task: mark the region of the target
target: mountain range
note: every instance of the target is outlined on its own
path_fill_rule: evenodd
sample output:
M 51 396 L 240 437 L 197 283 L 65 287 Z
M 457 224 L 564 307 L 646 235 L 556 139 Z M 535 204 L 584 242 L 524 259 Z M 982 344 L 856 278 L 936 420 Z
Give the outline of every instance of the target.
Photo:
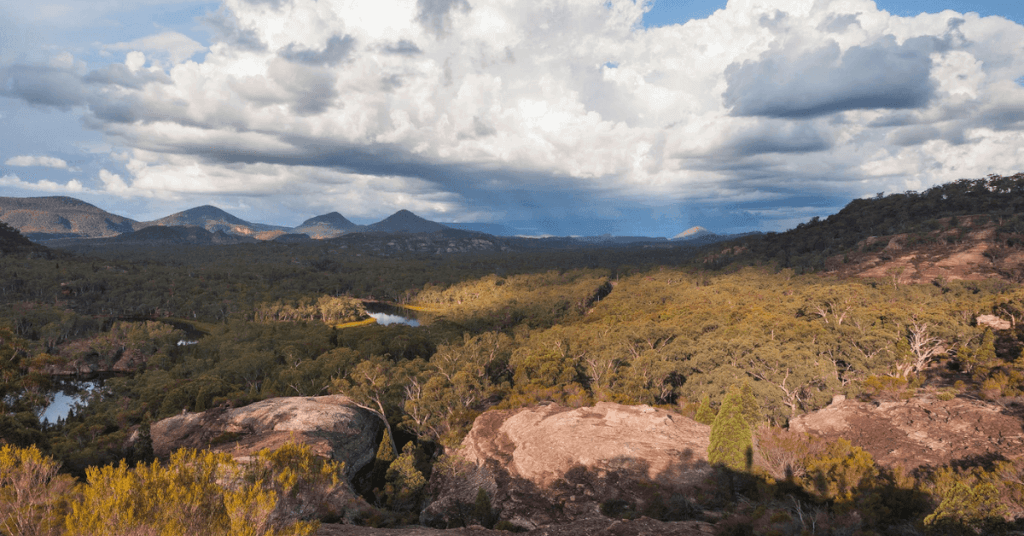
M 27 198 L 0 197 L 0 220 L 19 230 L 23 235 L 35 242 L 57 245 L 86 240 L 99 244 L 168 243 L 223 244 L 258 240 L 299 241 L 306 239 L 327 239 L 354 233 L 387 234 L 412 234 L 463 231 L 506 236 L 514 234 L 509 227 L 499 224 L 444 224 L 422 218 L 407 210 L 401 210 L 379 222 L 367 225 L 357 225 L 336 211 L 308 219 L 294 228 L 245 221 L 217 207 L 206 205 L 179 212 L 153 221 L 141 222 L 111 213 L 88 203 L 71 197 L 55 196 Z M 666 238 L 635 237 L 615 237 L 606 235 L 597 237 L 585 237 L 575 239 L 587 243 L 669 242 Z M 671 240 L 717 241 L 723 238 L 702 228 L 692 228 Z M 173 231 L 165 230 L 171 228 L 190 229 Z

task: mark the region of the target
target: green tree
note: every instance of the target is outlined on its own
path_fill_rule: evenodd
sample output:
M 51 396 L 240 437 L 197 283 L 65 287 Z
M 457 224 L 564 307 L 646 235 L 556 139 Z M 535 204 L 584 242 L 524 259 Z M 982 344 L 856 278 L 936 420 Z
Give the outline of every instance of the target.
M 995 337 L 991 329 L 986 329 L 977 348 L 972 348 L 966 345 L 961 347 L 957 353 L 957 359 L 963 372 L 970 374 L 990 366 L 996 361 Z
M 490 496 L 483 488 L 478 488 L 477 494 L 475 498 L 473 509 L 473 517 L 483 526 L 487 528 L 492 528 L 497 520 L 497 517 L 492 507 Z
M 696 421 L 703 424 L 710 425 L 714 422 L 716 415 L 715 411 L 711 408 L 709 395 L 705 394 L 702 398 L 697 410 L 695 417 Z
M 384 434 L 379 445 L 374 462 L 373 469 L 373 475 L 372 477 L 374 486 L 377 487 L 383 483 L 389 468 L 396 458 L 394 443 L 391 437 L 389 430 L 385 429 Z
M 724 466 L 737 471 L 749 470 L 752 464 L 752 450 L 753 446 L 751 427 L 744 417 L 743 396 L 741 390 L 733 386 L 726 395 L 718 412 L 711 426 L 710 441 L 708 451 L 708 460 L 711 464 Z
M 413 511 L 417 510 L 422 499 L 422 493 L 426 483 L 425 476 L 415 467 L 415 445 L 410 441 L 404 446 L 401 454 L 392 462 L 387 470 L 385 492 L 388 506 L 394 511 Z
M 763 418 L 761 407 L 754 393 L 753 388 L 748 381 L 744 381 L 740 389 L 743 416 L 747 423 L 753 428 L 760 424 Z

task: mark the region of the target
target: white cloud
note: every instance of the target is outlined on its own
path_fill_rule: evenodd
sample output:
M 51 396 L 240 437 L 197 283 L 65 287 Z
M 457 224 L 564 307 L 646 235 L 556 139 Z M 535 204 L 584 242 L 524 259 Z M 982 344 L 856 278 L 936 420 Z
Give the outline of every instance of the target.
M 98 177 L 103 185 L 105 192 L 122 197 L 128 197 L 132 195 L 131 190 L 120 175 L 112 173 L 104 168 L 99 171 Z
M 144 66 L 146 62 L 145 53 L 138 51 L 131 51 L 126 54 L 125 64 L 132 73 L 136 72 Z
M 10 174 L 0 176 L 0 186 L 35 191 L 55 193 L 82 193 L 88 191 L 80 181 L 74 179 L 64 184 L 62 184 L 47 180 L 42 180 L 35 182 L 30 182 L 24 181 L 16 175 Z
M 636 206 L 658 206 L 686 200 L 744 202 L 813 196 L 854 197 L 911 184 L 920 189 L 948 180 L 1024 169 L 1024 89 L 1014 81 L 1024 75 L 1024 27 L 1005 20 L 951 12 L 900 18 L 879 10 L 871 0 L 734 0 L 707 19 L 647 30 L 639 25 L 646 3 L 629 0 L 389 0 L 385 3 L 226 0 L 211 21 L 222 30 L 208 48 L 174 31 L 104 47 L 127 52 L 124 64 L 75 78 L 71 69 L 53 65 L 0 73 L 7 94 L 41 106 L 83 107 L 86 122 L 133 152 L 124 178 L 105 170 L 98 175 L 108 193 L 163 199 L 197 196 L 282 196 L 314 204 L 330 198 L 381 214 L 398 202 L 462 218 L 485 209 L 529 216 L 564 201 L 568 191 L 582 203 L 612 199 Z
M 104 45 L 102 50 L 128 51 L 129 55 L 127 63 L 130 67 L 134 65 L 141 67 L 138 63 L 139 56 L 133 56 L 132 53 L 143 52 L 148 52 L 158 58 L 166 59 L 170 65 L 175 65 L 189 59 L 199 52 L 205 51 L 206 47 L 185 35 L 174 31 L 165 31 L 158 34 L 147 36 L 130 41 Z
M 67 162 L 60 158 L 45 156 L 39 156 L 23 155 L 9 158 L 4 163 L 9 166 L 30 167 L 34 166 L 65 169 L 69 168 Z

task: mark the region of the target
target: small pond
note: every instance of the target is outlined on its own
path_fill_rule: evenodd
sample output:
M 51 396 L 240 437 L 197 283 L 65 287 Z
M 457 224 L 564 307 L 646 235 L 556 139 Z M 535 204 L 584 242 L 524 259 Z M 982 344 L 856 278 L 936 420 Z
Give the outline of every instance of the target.
M 78 406 L 86 406 L 93 391 L 102 386 L 102 380 L 78 381 L 61 381 L 54 394 L 51 403 L 44 409 L 42 414 L 39 418 L 40 422 L 48 422 L 52 424 L 67 417 L 70 411 Z

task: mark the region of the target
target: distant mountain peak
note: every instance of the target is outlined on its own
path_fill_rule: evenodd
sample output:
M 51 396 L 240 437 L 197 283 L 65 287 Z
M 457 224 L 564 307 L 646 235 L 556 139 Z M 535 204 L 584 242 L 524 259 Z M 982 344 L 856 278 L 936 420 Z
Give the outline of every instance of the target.
M 138 228 L 155 225 L 164 226 L 196 226 L 201 227 L 212 233 L 219 231 L 224 231 L 229 234 L 247 236 L 259 236 L 262 232 L 282 231 L 287 228 L 277 226 L 248 222 L 237 217 L 216 206 L 208 205 L 202 205 L 150 222 L 139 224 Z
M 715 234 L 702 227 L 698 226 L 694 226 L 673 237 L 673 240 L 684 239 L 688 239 L 700 237 L 706 235 L 712 235 Z
M 167 217 L 170 218 L 178 217 L 201 218 L 222 218 L 232 223 L 245 223 L 245 222 L 222 209 L 212 205 L 204 205 L 180 212 Z
M 292 233 L 308 235 L 308 237 L 320 239 L 327 238 L 333 238 L 357 229 L 360 227 L 337 212 L 332 212 L 308 219 L 301 224 L 290 231 Z
M 37 241 L 62 237 L 106 237 L 132 231 L 136 221 L 112 214 L 84 201 L 64 196 L 22 198 L 0 197 L 0 220 L 14 227 L 26 237 Z
M 425 219 L 407 210 L 403 209 L 396 212 L 387 218 L 377 223 L 366 226 L 364 230 L 370 232 L 405 233 L 413 234 L 420 233 L 429 233 L 448 229 L 447 226 Z
M 335 211 L 308 219 L 301 224 L 298 228 L 316 225 L 331 225 L 337 227 L 352 227 L 357 226 L 339 213 Z

